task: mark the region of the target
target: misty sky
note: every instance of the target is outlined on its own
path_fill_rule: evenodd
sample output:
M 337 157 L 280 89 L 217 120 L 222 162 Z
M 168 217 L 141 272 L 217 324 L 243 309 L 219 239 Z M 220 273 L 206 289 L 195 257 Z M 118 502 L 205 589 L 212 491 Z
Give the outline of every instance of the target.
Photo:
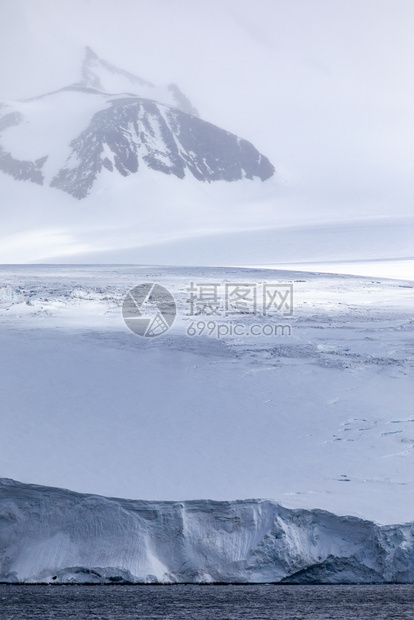
M 322 163 L 340 176 L 356 173 L 353 162 L 369 162 L 381 176 L 390 172 L 402 181 L 409 169 L 412 174 L 414 119 L 413 105 L 414 93 L 412 65 L 414 58 L 414 3 L 409 0 L 196 0 L 20 0 L 0 0 L 0 99 L 33 96 L 78 80 L 83 46 L 90 45 L 101 56 L 152 81 L 162 83 L 176 81 L 200 110 L 201 116 L 255 142 L 258 148 L 272 156 L 278 168 L 286 168 L 286 174 L 300 174 L 297 163 L 313 169 Z M 339 161 L 345 164 L 341 172 L 336 168 Z
M 308 210 L 319 205 L 350 206 L 356 211 L 391 215 L 412 213 L 414 145 L 414 90 L 412 69 L 414 58 L 414 2 L 409 0 L 200 0 L 16 0 L 0 0 L 0 100 L 34 96 L 79 81 L 84 45 L 89 45 L 103 58 L 157 84 L 178 83 L 204 118 L 251 141 L 275 165 L 280 183 L 295 189 L 300 199 L 309 202 Z

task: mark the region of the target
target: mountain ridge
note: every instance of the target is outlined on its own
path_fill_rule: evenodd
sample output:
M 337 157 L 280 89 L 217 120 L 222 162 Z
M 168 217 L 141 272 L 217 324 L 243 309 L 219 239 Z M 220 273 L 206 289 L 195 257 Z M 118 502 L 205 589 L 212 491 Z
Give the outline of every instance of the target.
M 175 83 L 161 88 L 99 58 L 91 48 L 86 48 L 80 82 L 17 104 L 9 102 L 0 106 L 0 170 L 18 181 L 25 180 L 63 190 L 78 199 L 83 199 L 90 193 L 103 168 L 124 176 L 137 173 L 141 165 L 183 179 L 189 172 L 199 181 L 235 181 L 257 177 L 262 181 L 269 179 L 275 172 L 273 164 L 249 142 L 200 118 L 197 111 Z M 43 136 L 49 132 L 54 131 L 48 139 L 50 151 L 43 144 Z M 38 158 L 29 157 L 34 143 L 39 150 Z M 46 168 L 55 170 L 52 178 L 47 180 Z M 71 105 L 76 94 L 76 114 Z M 56 156 L 55 151 L 64 152 L 66 156 Z M 24 158 L 15 151 L 26 153 Z M 44 109 L 49 107 L 46 119 Z M 68 134 L 68 124 L 73 132 Z

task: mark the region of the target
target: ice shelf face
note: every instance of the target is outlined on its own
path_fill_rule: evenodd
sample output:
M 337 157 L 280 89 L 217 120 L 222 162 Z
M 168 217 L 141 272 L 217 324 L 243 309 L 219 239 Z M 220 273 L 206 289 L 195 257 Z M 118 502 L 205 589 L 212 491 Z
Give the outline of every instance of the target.
M 289 510 L 270 500 L 164 502 L 116 499 L 76 493 L 66 490 L 19 483 L 8 479 L 0 479 L 0 582 L 101 583 L 250 582 L 337 583 L 414 583 L 414 524 L 381 526 L 355 517 L 339 516 L 321 510 Z

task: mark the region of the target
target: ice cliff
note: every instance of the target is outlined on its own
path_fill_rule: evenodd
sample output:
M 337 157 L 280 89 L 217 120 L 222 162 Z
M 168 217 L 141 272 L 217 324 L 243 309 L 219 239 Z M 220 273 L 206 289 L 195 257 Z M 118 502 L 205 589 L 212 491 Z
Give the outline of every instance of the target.
M 321 510 L 289 510 L 269 500 L 213 501 L 207 500 L 172 502 L 114 499 L 0 479 L 0 582 L 104 583 L 243 582 L 344 583 L 414 583 L 414 524 L 382 526 L 355 517 L 339 516 Z

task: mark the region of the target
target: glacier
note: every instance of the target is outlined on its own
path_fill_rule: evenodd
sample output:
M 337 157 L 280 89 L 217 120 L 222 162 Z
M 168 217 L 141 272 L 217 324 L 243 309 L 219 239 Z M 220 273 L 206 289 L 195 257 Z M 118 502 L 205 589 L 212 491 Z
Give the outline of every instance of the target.
M 380 526 L 370 521 L 350 516 L 340 516 L 321 510 L 288 509 L 271 500 L 259 499 L 232 501 L 193 500 L 180 502 L 129 500 L 77 493 L 62 489 L 22 483 L 2 478 L 0 482 L 0 582 L 15 583 L 257 583 L 265 582 L 287 583 L 414 583 L 414 523 Z
M 209 498 L 222 501 L 267 496 L 292 509 L 320 509 L 388 524 L 413 521 L 413 417 L 412 282 L 253 269 L 116 266 L 9 266 L 0 268 L 0 392 L 1 396 L 0 477 L 108 496 L 167 500 Z M 289 282 L 294 288 L 294 316 L 285 318 L 276 311 L 270 315 L 236 315 L 231 319 L 244 327 L 245 336 L 231 337 L 189 336 L 188 289 L 190 282 L 223 283 L 218 289 L 224 305 L 224 283 L 257 282 L 258 298 L 264 282 Z M 120 310 L 128 290 L 144 282 L 157 282 L 174 294 L 178 314 L 169 332 L 158 338 L 139 338 L 126 327 Z M 249 336 L 252 324 L 289 323 L 292 336 Z M 231 323 L 223 315 L 218 324 Z

